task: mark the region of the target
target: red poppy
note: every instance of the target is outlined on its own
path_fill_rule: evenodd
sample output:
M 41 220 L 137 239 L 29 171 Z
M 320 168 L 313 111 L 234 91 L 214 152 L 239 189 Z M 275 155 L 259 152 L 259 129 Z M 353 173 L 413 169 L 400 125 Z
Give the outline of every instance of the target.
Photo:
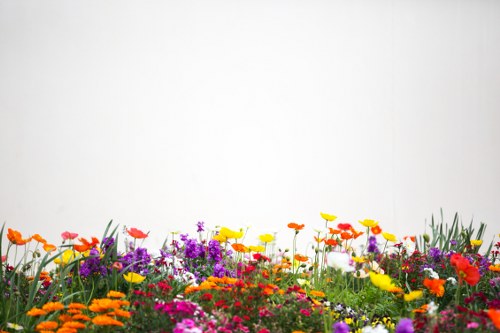
M 149 236 L 147 234 L 136 228 L 129 228 L 131 229 L 127 229 L 127 233 L 132 237 L 136 239 L 143 239 Z
M 455 269 L 459 279 L 459 284 L 463 280 L 467 283 L 472 286 L 476 285 L 480 281 L 480 276 L 479 271 L 477 267 L 471 265 L 469 261 L 460 254 L 456 253 L 450 257 L 450 263 Z
M 340 223 L 336 226 L 341 230 L 345 230 L 343 231 L 351 230 L 352 228 L 351 224 L 347 223 Z

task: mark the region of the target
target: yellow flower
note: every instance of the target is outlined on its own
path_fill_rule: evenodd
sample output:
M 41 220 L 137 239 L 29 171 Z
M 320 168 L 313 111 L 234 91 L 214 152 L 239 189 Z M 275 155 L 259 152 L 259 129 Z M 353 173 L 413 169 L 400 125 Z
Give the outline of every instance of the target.
M 470 242 L 471 246 L 476 247 L 476 246 L 478 247 L 482 245 L 483 241 L 481 240 L 470 240 Z
M 413 301 L 414 300 L 419 299 L 423 297 L 423 293 L 422 290 L 414 290 L 416 291 L 412 291 L 408 294 L 404 294 L 404 300 L 407 302 Z
M 369 274 L 372 284 L 383 290 L 392 292 L 398 290 L 398 286 L 394 285 L 391 279 L 388 275 L 375 273 L 376 272 L 371 271 Z
M 265 247 L 260 245 L 258 246 L 249 246 L 249 250 L 253 252 L 265 252 Z
M 133 272 L 129 272 L 129 273 L 123 275 L 124 278 L 127 282 L 132 283 L 140 283 L 144 281 L 145 277 L 139 274 Z
M 397 240 L 396 236 L 393 234 L 388 233 L 386 232 L 382 232 L 382 235 L 387 241 L 396 242 Z
M 225 227 L 222 227 L 219 232 L 219 234 L 227 238 L 228 239 L 233 239 L 231 238 L 237 239 L 242 238 L 244 234 L 242 230 L 238 232 Z
M 73 250 L 68 249 L 63 252 L 61 257 L 59 258 L 54 259 L 54 261 L 57 265 L 58 264 L 66 265 L 71 262 L 75 259 L 75 255 Z
M 359 223 L 366 227 L 372 228 L 373 227 L 377 226 L 378 224 L 378 222 L 374 220 L 368 219 L 366 219 L 362 221 L 359 221 Z
M 212 239 L 216 240 L 220 243 L 224 243 L 227 242 L 227 237 L 224 236 L 220 234 L 219 234 L 212 236 Z
M 329 222 L 334 221 L 337 217 L 333 215 L 328 214 L 321 212 L 320 213 L 321 217 L 324 219 Z
M 274 236 L 270 234 L 263 234 L 259 236 L 260 241 L 262 241 L 264 243 L 269 243 L 273 241 L 274 240 Z
M 361 263 L 365 262 L 365 258 L 364 256 L 358 257 L 354 257 L 353 255 L 352 260 L 357 263 Z

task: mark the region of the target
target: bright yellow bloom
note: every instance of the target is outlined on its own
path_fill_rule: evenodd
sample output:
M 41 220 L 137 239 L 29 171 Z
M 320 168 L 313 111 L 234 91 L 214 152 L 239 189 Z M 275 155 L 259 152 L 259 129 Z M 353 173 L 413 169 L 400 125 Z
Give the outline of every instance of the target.
M 249 246 L 249 250 L 253 252 L 265 252 L 265 247 L 260 245 L 258 246 Z
M 68 249 L 63 252 L 60 258 L 53 259 L 56 264 L 66 265 L 71 262 L 75 259 L 75 254 L 73 250 Z
M 412 291 L 408 294 L 404 294 L 404 300 L 407 302 L 413 301 L 414 300 L 419 299 L 423 297 L 423 293 L 422 290 L 414 290 L 416 291 Z
M 273 241 L 274 240 L 274 236 L 270 234 L 263 234 L 259 236 L 260 241 L 262 241 L 264 243 L 269 243 Z
M 396 236 L 393 234 L 388 233 L 386 232 L 382 232 L 382 235 L 387 241 L 396 242 L 397 240 Z
M 481 240 L 470 240 L 470 242 L 471 246 L 476 247 L 478 247 L 482 245 L 483 241 Z
M 219 234 L 212 236 L 212 239 L 216 240 L 220 243 L 224 243 L 227 242 L 227 237 L 224 236 L 220 234 Z
M 244 234 L 242 230 L 238 232 L 225 227 L 222 227 L 219 232 L 219 234 L 227 238 L 228 239 L 233 239 L 231 238 L 237 239 L 242 238 Z
M 140 283 L 144 281 L 145 280 L 145 276 L 143 276 L 134 272 L 130 272 L 128 273 L 123 275 L 124 278 L 127 282 L 132 283 Z
M 372 284 L 383 290 L 392 292 L 400 290 L 399 289 L 395 284 L 394 286 L 394 284 L 389 276 L 384 274 L 379 274 L 372 271 L 369 274 Z
M 366 219 L 362 221 L 359 221 L 359 223 L 366 227 L 372 228 L 373 227 L 377 226 L 379 222 L 374 220 L 368 219 Z
M 337 217 L 333 215 L 328 214 L 321 212 L 320 213 L 321 217 L 327 221 L 330 222 L 334 221 Z
M 353 255 L 352 260 L 357 263 L 362 263 L 366 261 L 364 260 L 366 260 L 364 256 L 358 257 L 354 257 Z

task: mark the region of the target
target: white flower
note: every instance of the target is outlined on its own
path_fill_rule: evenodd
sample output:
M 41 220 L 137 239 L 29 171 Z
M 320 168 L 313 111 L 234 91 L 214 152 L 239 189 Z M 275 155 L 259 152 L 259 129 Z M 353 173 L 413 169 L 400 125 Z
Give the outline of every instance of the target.
M 447 281 L 451 282 L 453 284 L 451 285 L 455 285 L 457 284 L 457 280 L 455 278 L 451 277 L 450 277 L 446 279 L 448 280 Z
M 8 322 L 7 324 L 7 328 L 13 329 L 17 331 L 23 330 L 24 328 L 23 326 L 13 323 Z
M 428 312 L 430 316 L 431 315 L 435 314 L 438 308 L 438 305 L 437 305 L 432 301 L 428 304 L 427 311 Z
M 424 268 L 424 272 L 425 271 L 429 273 L 429 277 L 431 277 L 433 279 L 439 279 L 439 274 L 436 272 L 431 268 Z
M 361 332 L 364 333 L 388 333 L 388 331 L 383 325 L 379 324 L 375 327 L 367 326 L 363 328 Z
M 327 254 L 327 265 L 336 269 L 340 269 L 343 272 L 353 272 L 354 268 L 351 264 L 351 259 L 348 253 L 338 252 L 331 252 Z
M 300 286 L 304 286 L 305 285 L 310 286 L 310 281 L 305 279 L 301 279 L 299 278 L 298 277 L 297 282 Z

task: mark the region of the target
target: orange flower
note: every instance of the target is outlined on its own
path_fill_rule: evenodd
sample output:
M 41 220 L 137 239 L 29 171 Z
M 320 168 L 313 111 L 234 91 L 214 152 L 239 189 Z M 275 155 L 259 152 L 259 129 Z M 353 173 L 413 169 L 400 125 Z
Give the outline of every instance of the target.
M 47 312 L 41 309 L 35 307 L 33 308 L 27 312 L 27 315 L 30 316 L 35 317 L 42 316 L 47 314 Z
M 98 315 L 92 319 L 92 323 L 99 326 L 124 326 L 124 324 L 123 323 L 108 316 L 104 315 Z
M 404 240 L 410 239 L 412 242 L 415 242 L 416 238 L 415 236 L 404 236 L 403 239 Z
M 69 309 L 85 309 L 88 307 L 85 304 L 73 302 L 72 304 L 71 302 L 68 306 Z
M 354 229 L 351 229 L 352 235 L 353 238 L 356 239 L 360 236 L 364 234 L 364 232 L 359 232 Z
M 64 305 L 62 303 L 58 302 L 48 302 L 42 306 L 42 309 L 48 312 L 51 312 L 60 310 L 64 309 Z
M 295 254 L 294 259 L 300 262 L 305 262 L 309 260 L 310 259 L 306 256 L 299 254 Z
M 490 308 L 487 313 L 490 318 L 497 329 L 500 329 L 500 309 L 498 309 Z
M 324 292 L 315 290 L 311 290 L 310 293 L 312 296 L 319 297 L 325 297 L 325 293 Z
M 341 230 L 331 228 L 327 228 L 329 229 L 329 233 L 332 234 L 340 234 L 341 232 Z
M 132 237 L 138 239 L 143 239 L 148 237 L 148 234 L 147 234 L 140 230 L 136 228 L 129 228 L 131 229 L 127 229 L 127 233 Z
M 302 230 L 305 226 L 304 224 L 300 224 L 300 225 L 294 222 L 292 222 L 287 225 L 287 226 L 292 229 L 295 229 L 297 231 Z
M 344 231 L 344 232 L 341 233 L 340 237 L 344 240 L 348 240 L 353 238 L 353 235 L 349 233 Z
M 79 238 L 79 241 L 83 244 L 74 244 L 73 247 L 76 251 L 81 252 L 85 252 L 90 249 L 94 247 L 95 245 L 99 244 L 99 240 L 95 237 L 92 237 L 92 242 L 90 242 L 84 238 L 82 237 L 83 238 Z
M 435 296 L 442 297 L 444 294 L 445 290 L 444 285 L 447 281 L 443 279 L 431 279 L 425 278 L 423 282 L 424 286 L 428 288 L 432 294 L 437 295 Z
M 36 330 L 40 331 L 43 330 L 52 330 L 58 327 L 58 323 L 54 321 L 46 321 L 40 323 L 36 326 Z
M 33 239 L 40 243 L 45 244 L 46 242 L 46 241 L 43 237 L 38 234 L 34 234 L 32 237 L 32 239 Z
M 124 293 L 118 291 L 110 290 L 107 295 L 107 297 L 116 298 L 122 298 L 126 296 Z
M 489 270 L 495 272 L 500 272 L 500 264 L 495 264 L 497 265 L 491 265 L 489 266 Z
M 325 239 L 324 242 L 326 245 L 334 246 L 337 246 L 338 244 L 337 240 L 336 240 L 332 238 L 333 239 Z
M 371 228 L 371 232 L 375 235 L 377 235 L 381 233 L 382 232 L 382 228 L 381 230 L 380 226 L 377 225 Z
M 73 315 L 72 318 L 73 320 L 90 321 L 91 319 L 91 318 L 85 315 L 81 314 L 75 314 L 77 315 Z
M 43 249 L 47 252 L 51 252 L 55 250 L 56 248 L 56 246 L 52 244 L 46 243 L 43 245 Z
M 236 252 L 245 253 L 249 252 L 249 249 L 244 245 L 240 243 L 235 243 L 231 245 L 232 247 Z
M 86 328 L 86 325 L 82 323 L 75 321 L 68 321 L 64 323 L 62 327 L 65 328 L 82 329 Z
M 7 237 L 10 242 L 15 245 L 24 245 L 29 242 L 31 241 L 31 237 L 26 239 L 24 239 L 22 238 L 22 234 L 18 231 L 8 228 L 8 232 Z

